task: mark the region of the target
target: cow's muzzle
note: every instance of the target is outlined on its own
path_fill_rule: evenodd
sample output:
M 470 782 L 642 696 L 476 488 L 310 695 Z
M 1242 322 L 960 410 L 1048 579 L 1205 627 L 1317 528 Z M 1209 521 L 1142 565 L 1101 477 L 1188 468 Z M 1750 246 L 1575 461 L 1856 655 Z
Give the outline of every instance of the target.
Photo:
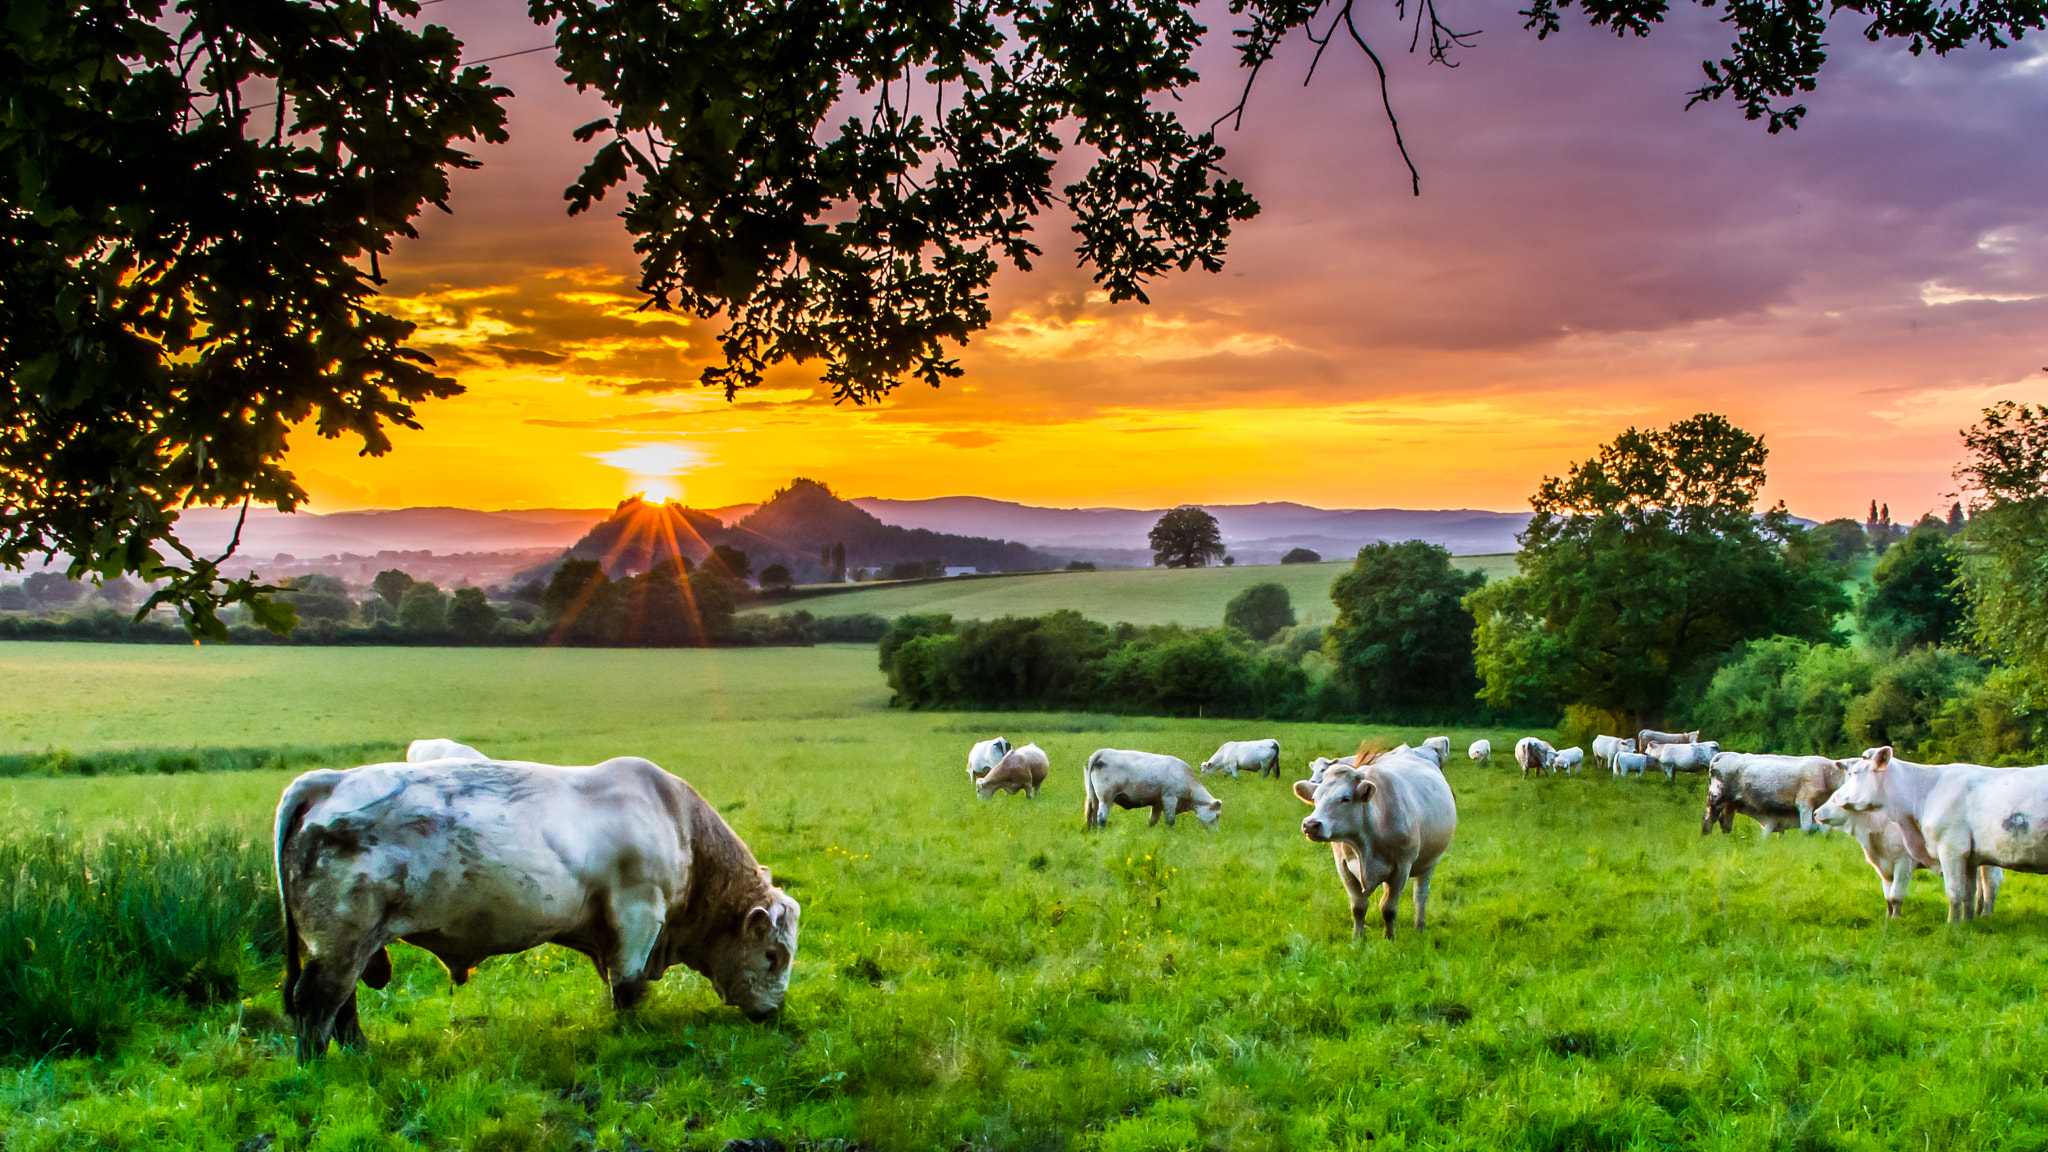
M 1329 838 L 1321 820 L 1316 817 L 1312 816 L 1303 819 L 1301 827 L 1304 836 L 1311 841 L 1319 843 L 1328 842 Z

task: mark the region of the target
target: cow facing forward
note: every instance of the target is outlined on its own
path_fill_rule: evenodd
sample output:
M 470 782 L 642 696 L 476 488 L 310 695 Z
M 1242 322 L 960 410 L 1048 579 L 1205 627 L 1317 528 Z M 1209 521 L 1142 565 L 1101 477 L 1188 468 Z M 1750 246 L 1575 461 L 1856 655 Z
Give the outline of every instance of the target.
M 1841 785 L 1845 773 L 1839 762 L 1822 756 L 1790 756 L 1721 752 L 1710 760 L 1706 809 L 1700 830 L 1704 836 L 1718 823 L 1724 834 L 1731 832 L 1735 815 L 1746 815 L 1757 822 L 1766 836 L 1795 827 L 1812 834 L 1824 826 L 1815 820 L 1815 812 Z
M 1279 777 L 1280 743 L 1273 739 L 1249 741 L 1231 741 L 1223 743 L 1211 757 L 1199 766 L 1203 776 L 1215 771 L 1225 771 L 1234 779 L 1240 770 L 1250 771 L 1257 775 Z
M 1131 750 L 1101 749 L 1091 755 L 1084 769 L 1087 828 L 1106 827 L 1111 805 L 1124 809 L 1151 808 L 1151 825 L 1156 825 L 1163 815 L 1168 826 L 1172 828 L 1177 814 L 1191 812 L 1205 825 L 1214 829 L 1220 817 L 1221 802 L 1209 793 L 1186 762 L 1172 756 Z
M 1012 750 L 976 781 L 975 786 L 978 798 L 988 800 L 998 791 L 1010 793 L 1024 791 L 1027 797 L 1034 800 L 1049 770 L 1049 758 L 1034 742 Z
M 482 960 L 554 942 L 588 956 L 611 988 L 615 1008 L 631 1009 L 670 966 L 684 965 L 706 976 L 724 1000 L 757 1021 L 780 1010 L 797 946 L 799 904 L 780 890 L 722 818 L 687 784 L 644 759 L 621 757 L 590 767 L 559 767 L 521 762 L 450 760 L 308 772 L 287 786 L 276 811 L 274 854 L 284 918 L 284 1007 L 297 1023 L 299 1056 L 323 1054 L 331 1038 L 353 1048 L 365 1045 L 356 1010 L 356 983 L 383 988 L 393 972 L 386 947 L 401 940 L 438 957 L 459 986 Z
M 1450 844 L 1456 827 L 1456 803 L 1442 772 L 1427 754 L 1416 752 L 1376 754 L 1362 751 L 1356 767 L 1329 766 L 1319 785 L 1305 780 L 1294 784 L 1295 795 L 1314 809 L 1301 823 L 1306 839 L 1331 845 L 1336 867 L 1349 900 L 1355 940 L 1363 936 L 1368 899 L 1376 888 L 1385 887 L 1380 907 L 1386 939 L 1392 939 L 1399 897 L 1410 879 L 1414 879 L 1415 928 L 1423 930 L 1433 871 Z

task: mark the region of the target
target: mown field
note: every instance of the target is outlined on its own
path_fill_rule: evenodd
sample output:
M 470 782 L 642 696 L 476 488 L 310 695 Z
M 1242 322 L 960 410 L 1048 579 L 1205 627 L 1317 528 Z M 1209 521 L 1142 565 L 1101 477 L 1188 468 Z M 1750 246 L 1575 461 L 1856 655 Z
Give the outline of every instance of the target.
M 1127 569 L 943 581 L 834 594 L 791 602 L 777 601 L 748 610 L 776 612 L 802 608 L 820 616 L 871 613 L 891 618 L 910 612 L 947 612 L 959 619 L 994 619 L 1007 615 L 1036 615 L 1066 607 L 1093 619 L 1144 625 L 1178 623 L 1191 627 L 1220 625 L 1229 599 L 1254 583 L 1277 582 L 1288 587 L 1300 624 L 1330 624 L 1335 614 L 1327 593 L 1332 580 L 1351 566 L 1348 559 L 1317 564 L 1216 567 L 1183 570 Z M 1458 567 L 1485 572 L 1491 580 L 1515 573 L 1513 553 L 1455 558 Z
M 360 993 L 372 1052 L 296 1064 L 260 932 L 233 958 L 226 996 L 155 994 L 137 1002 L 131 1031 L 97 1055 L 0 1055 L 0 1148 L 25 1149 L 717 1149 L 728 1139 L 772 1135 L 792 1146 L 892 1149 L 2004 1149 L 2048 1144 L 2048 1004 L 2041 995 L 2048 903 L 2035 877 L 2012 877 L 1993 919 L 1949 929 L 1937 885 L 1923 877 L 1899 922 L 1886 923 L 1876 881 L 1846 838 L 1699 837 L 1700 781 L 1523 780 L 1510 768 L 1452 764 L 1461 829 L 1438 875 L 1429 929 L 1355 944 L 1327 849 L 1304 843 L 1287 783 L 1308 755 L 1422 732 L 1066 715 L 891 714 L 869 650 L 586 651 L 158 649 L 22 644 L 0 647 L 0 755 L 58 748 L 351 744 L 445 734 L 506 755 L 578 762 L 625 751 L 648 755 L 695 783 L 804 905 L 802 942 L 786 1010 L 775 1024 L 747 1024 L 692 973 L 673 971 L 636 1016 L 616 1019 L 587 963 L 555 948 L 490 962 L 460 991 L 426 955 L 399 945 L 391 987 Z M 189 899 L 254 907 L 271 807 L 289 772 L 0 780 L 0 848 L 149 843 L 167 861 L 219 853 L 257 862 Z M 1269 734 L 1286 746 L 1284 781 L 1212 780 L 1225 805 L 1220 830 L 1147 828 L 1142 814 L 1118 813 L 1106 833 L 1083 834 L 1078 763 L 1097 746 L 1145 747 L 1199 760 L 1222 738 Z M 960 765 L 968 742 L 998 732 L 1047 747 L 1054 765 L 1042 798 L 975 801 Z M 10 885 L 15 911 L 55 889 Z

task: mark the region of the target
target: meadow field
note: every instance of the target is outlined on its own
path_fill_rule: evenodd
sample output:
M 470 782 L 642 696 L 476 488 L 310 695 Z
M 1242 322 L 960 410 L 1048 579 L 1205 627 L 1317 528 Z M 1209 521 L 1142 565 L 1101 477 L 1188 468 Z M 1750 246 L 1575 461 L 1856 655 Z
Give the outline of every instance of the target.
M 1700 836 L 1701 780 L 1521 779 L 1503 756 L 1480 768 L 1461 752 L 1479 734 L 1505 748 L 1517 733 L 1453 731 L 1459 835 L 1438 873 L 1428 929 L 1417 933 L 1406 901 L 1395 939 L 1355 942 L 1328 849 L 1304 842 L 1289 785 L 1310 755 L 1423 737 L 1424 731 L 1079 715 L 891 712 L 871 649 L 597 650 L 261 649 L 11 644 L 0 648 L 0 754 L 186 747 L 348 746 L 447 735 L 507 756 L 577 764 L 624 752 L 650 756 L 700 789 L 803 905 L 802 940 L 784 1013 L 750 1025 L 689 971 L 672 971 L 637 1014 L 617 1018 L 587 962 L 554 947 L 489 962 L 459 991 L 425 953 L 395 945 L 396 979 L 359 997 L 372 1050 L 298 1065 L 279 1003 L 265 842 L 284 771 L 0 779 L 0 913 L 17 932 L 37 903 L 125 882 L 108 869 L 197 876 L 160 914 L 175 928 L 198 906 L 240 935 L 212 983 L 138 997 L 125 1031 L 93 1052 L 0 1053 L 0 1149 L 717 1150 L 728 1140 L 772 1135 L 794 1149 L 1189 1149 L 2004 1149 L 2048 1145 L 2047 1001 L 2048 893 L 2034 876 L 2012 876 L 1991 919 L 1948 928 L 1938 883 L 1923 875 L 1898 921 L 1886 922 L 1876 880 L 1846 837 Z M 1219 829 L 1147 827 L 1143 813 L 1116 813 L 1107 831 L 1083 833 L 1078 765 L 1097 746 L 1140 747 L 1199 761 L 1222 739 L 1269 735 L 1284 744 L 1283 780 L 1210 779 L 1225 805 Z M 968 744 L 993 733 L 1045 746 L 1054 766 L 1041 797 L 976 801 L 961 767 Z M 26 950 L 28 973 L 57 969 L 61 943 Z
M 1335 618 L 1328 591 L 1331 582 L 1352 565 L 1349 559 L 1315 564 L 1214 567 L 1195 569 L 1114 569 L 1095 572 L 1055 573 L 929 582 L 837 593 L 795 601 L 775 601 L 746 609 L 753 612 L 782 612 L 800 608 L 820 616 L 871 613 L 891 618 L 907 613 L 947 612 L 962 620 L 1037 615 L 1065 607 L 1102 622 L 1205 627 L 1220 625 L 1229 599 L 1253 584 L 1278 582 L 1288 589 L 1300 624 L 1325 626 Z M 1485 572 L 1491 581 L 1515 573 L 1514 553 L 1453 558 L 1456 567 Z

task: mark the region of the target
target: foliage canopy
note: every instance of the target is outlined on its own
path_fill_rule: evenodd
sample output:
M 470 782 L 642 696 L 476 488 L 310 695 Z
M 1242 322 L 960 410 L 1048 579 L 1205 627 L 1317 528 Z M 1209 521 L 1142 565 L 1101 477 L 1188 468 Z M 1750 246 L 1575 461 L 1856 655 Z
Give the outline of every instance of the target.
M 1202 567 L 1224 556 L 1225 548 L 1221 540 L 1220 526 L 1214 517 L 1199 507 L 1185 505 L 1166 512 L 1148 533 L 1148 540 L 1154 554 L 1153 565 L 1174 568 Z
M 1427 711 L 1439 716 L 1472 712 L 1479 683 L 1474 664 L 1474 618 L 1463 599 L 1486 584 L 1484 574 L 1454 569 L 1448 549 L 1416 539 L 1399 543 L 1377 542 L 1360 549 L 1350 570 L 1337 577 L 1329 590 L 1338 618 L 1324 633 L 1324 649 L 1342 681 L 1356 694 L 1359 712 L 1399 715 Z

